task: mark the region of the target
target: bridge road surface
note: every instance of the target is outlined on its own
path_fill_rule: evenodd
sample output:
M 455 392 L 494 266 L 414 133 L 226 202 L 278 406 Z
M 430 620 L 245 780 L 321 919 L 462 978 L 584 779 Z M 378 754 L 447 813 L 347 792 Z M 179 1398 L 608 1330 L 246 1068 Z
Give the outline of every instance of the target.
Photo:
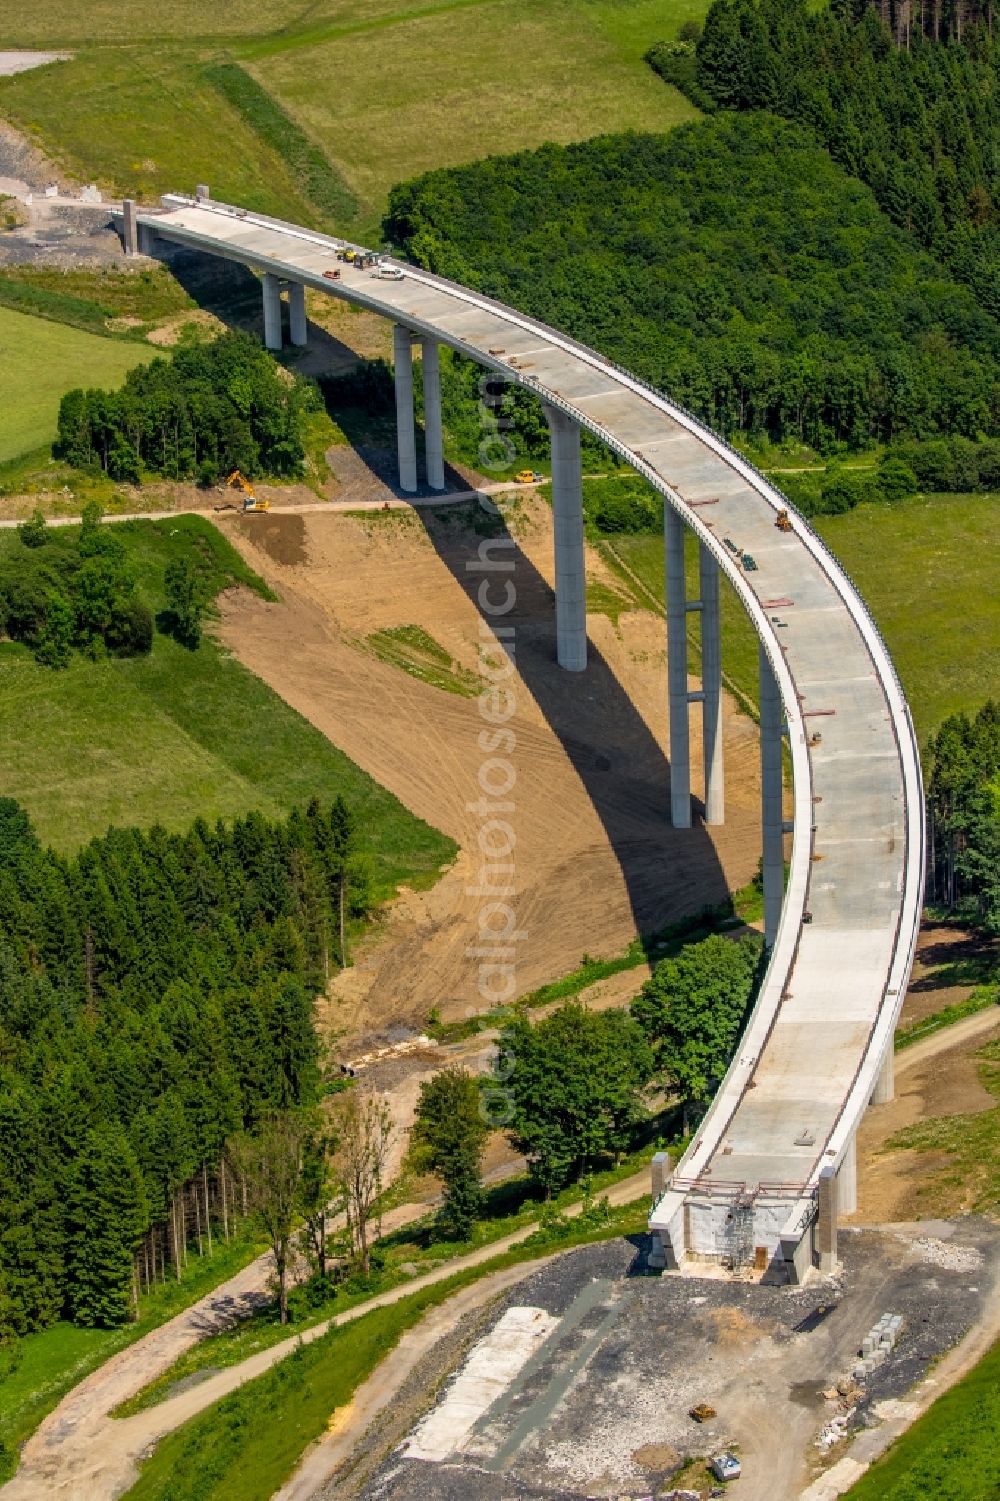
M 713 1251 L 720 1218 L 718 1202 L 700 1232 L 682 1206 L 715 1183 L 723 1208 L 734 1186 L 772 1186 L 771 1202 L 755 1211 L 754 1239 L 774 1252 L 784 1236 L 799 1237 L 814 1215 L 820 1172 L 843 1161 L 887 1055 L 908 979 L 920 916 L 924 859 L 923 807 L 918 751 L 909 712 L 885 646 L 855 589 L 820 540 L 790 506 L 791 531 L 776 528 L 776 512 L 789 504 L 739 455 L 688 414 L 606 359 L 549 327 L 476 293 L 409 266 L 401 281 L 383 280 L 335 260 L 345 242 L 224 205 L 167 195 L 163 210 L 138 214 L 141 230 L 370 309 L 526 386 L 604 441 L 653 485 L 717 559 L 749 613 L 775 675 L 783 705 L 793 772 L 794 834 L 783 911 L 764 981 L 741 1047 L 698 1134 L 651 1219 L 678 1251 Z M 341 276 L 332 282 L 322 272 L 336 268 Z

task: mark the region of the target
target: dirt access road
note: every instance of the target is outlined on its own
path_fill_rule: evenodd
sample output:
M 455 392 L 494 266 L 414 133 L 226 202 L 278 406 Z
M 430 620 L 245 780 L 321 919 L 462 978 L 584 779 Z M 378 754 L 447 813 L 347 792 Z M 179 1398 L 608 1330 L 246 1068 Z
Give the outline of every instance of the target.
M 294 1351 L 299 1343 L 311 1343 L 333 1327 L 355 1320 L 371 1309 L 392 1304 L 463 1269 L 483 1264 L 526 1239 L 538 1226 L 531 1223 L 504 1238 L 440 1266 L 327 1321 L 300 1332 L 136 1415 L 118 1421 L 108 1415 L 114 1407 L 142 1388 L 193 1342 L 200 1310 L 227 1297 L 235 1285 L 249 1282 L 258 1263 L 203 1302 L 118 1355 L 73 1390 L 44 1422 L 25 1446 L 17 1475 L 0 1490 L 3 1501 L 48 1501 L 55 1496 L 67 1501 L 111 1501 L 135 1483 L 140 1458 L 164 1436 L 219 1399 L 258 1376 Z M 648 1191 L 648 1172 L 643 1172 L 608 1189 L 606 1196 L 613 1206 L 631 1203 Z M 478 1294 L 483 1303 L 496 1295 L 488 1279 Z M 405 1210 L 386 1217 L 385 1227 L 401 1222 Z M 584 1208 L 581 1202 L 566 1208 L 567 1217 L 575 1217 Z M 525 1263 L 520 1275 L 527 1275 L 536 1263 Z
M 246 592 L 224 596 L 221 637 L 234 654 L 408 807 L 456 839 L 461 851 L 453 867 L 430 892 L 403 893 L 389 915 L 386 930 L 334 988 L 336 1027 L 349 1036 L 379 1030 L 394 1022 L 422 1023 L 434 1005 L 446 1019 L 484 1008 L 495 996 L 475 954 L 484 907 L 480 875 L 493 839 L 483 807 L 483 787 L 513 784 L 498 800 L 516 841 L 512 856 L 517 940 L 512 957 L 514 995 L 574 969 L 582 956 L 618 953 L 635 936 L 719 900 L 751 878 L 760 853 L 757 727 L 726 705 L 727 823 L 717 830 L 674 831 L 669 824 L 669 770 L 666 753 L 664 626 L 653 612 L 626 607 L 615 625 L 606 613 L 588 615 L 592 659 L 585 674 L 566 674 L 554 664 L 551 512 L 537 497 L 527 496 L 489 555 L 514 564 L 492 579 L 513 584 L 514 606 L 504 617 L 517 671 L 503 683 L 504 735 L 482 717 L 497 701 L 445 692 L 382 661 L 366 649 L 366 637 L 385 628 L 419 626 L 464 669 L 482 674 L 481 641 L 496 672 L 502 661 L 476 601 L 484 517 L 477 507 L 373 515 L 309 514 L 219 519 L 220 528 L 282 597 L 271 605 Z M 588 554 L 588 577 L 621 595 L 598 557 Z M 699 785 L 701 747 L 696 714 L 693 719 L 694 785 Z

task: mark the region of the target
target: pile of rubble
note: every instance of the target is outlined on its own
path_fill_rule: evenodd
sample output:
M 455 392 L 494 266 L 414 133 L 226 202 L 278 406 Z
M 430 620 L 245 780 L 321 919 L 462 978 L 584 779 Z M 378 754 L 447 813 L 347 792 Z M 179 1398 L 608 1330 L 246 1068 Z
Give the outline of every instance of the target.
M 982 1253 L 974 1247 L 967 1247 L 948 1244 L 937 1238 L 923 1236 L 912 1241 L 912 1247 L 923 1262 L 938 1266 L 944 1269 L 962 1273 L 978 1271 L 984 1266 L 984 1259 Z
M 823 1454 L 847 1436 L 851 1422 L 857 1411 L 856 1407 L 851 1407 L 830 1420 L 821 1430 L 815 1441 L 816 1446 Z
M 387 1059 L 401 1057 L 427 1050 L 435 1049 L 439 1046 L 438 1041 L 422 1033 L 417 1036 L 394 1044 L 387 1045 L 364 1054 L 340 1065 L 342 1075 L 353 1077 L 373 1064 Z
M 824 1391 L 823 1396 L 828 1401 L 836 1403 L 839 1409 L 836 1415 L 825 1423 L 815 1441 L 816 1446 L 823 1453 L 845 1438 L 858 1409 L 858 1404 L 865 1394 L 864 1388 L 851 1378 L 843 1378 L 833 1387 Z

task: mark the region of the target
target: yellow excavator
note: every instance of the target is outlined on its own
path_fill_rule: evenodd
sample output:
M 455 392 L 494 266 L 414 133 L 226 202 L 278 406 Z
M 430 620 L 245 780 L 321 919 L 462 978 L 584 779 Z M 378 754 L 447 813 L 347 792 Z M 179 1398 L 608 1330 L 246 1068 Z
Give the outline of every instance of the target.
M 227 488 L 236 488 L 242 493 L 243 499 L 242 508 L 244 512 L 265 512 L 269 510 L 269 500 L 258 498 L 250 481 L 245 478 L 237 468 L 228 477 L 226 482 Z

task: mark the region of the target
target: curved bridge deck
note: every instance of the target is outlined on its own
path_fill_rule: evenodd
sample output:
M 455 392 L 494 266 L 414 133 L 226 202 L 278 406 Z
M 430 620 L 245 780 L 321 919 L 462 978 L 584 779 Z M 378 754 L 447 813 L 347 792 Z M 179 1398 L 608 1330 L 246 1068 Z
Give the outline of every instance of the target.
M 341 263 L 339 282 L 323 279 L 342 241 L 222 206 L 168 197 L 165 212 L 140 216 L 140 224 L 160 237 L 231 259 L 373 310 L 529 387 L 615 449 L 678 511 L 723 568 L 748 610 L 772 666 L 782 699 L 793 771 L 794 827 L 790 875 L 769 967 L 740 1049 L 694 1142 L 654 1212 L 652 1225 L 669 1234 L 676 1251 L 713 1252 L 715 1230 L 698 1231 L 699 1203 L 723 1204 L 743 1184 L 757 1190 L 755 1240 L 774 1249 L 781 1239 L 800 1235 L 811 1217 L 821 1171 L 843 1159 L 887 1053 L 909 973 L 920 913 L 923 865 L 923 806 L 917 745 L 905 702 L 886 650 L 859 596 L 833 557 L 794 510 L 790 533 L 775 527 L 776 510 L 788 503 L 738 454 L 679 408 L 594 352 L 530 318 L 461 287 L 407 266 L 403 281 L 383 281 Z M 758 565 L 747 572 L 745 553 Z

